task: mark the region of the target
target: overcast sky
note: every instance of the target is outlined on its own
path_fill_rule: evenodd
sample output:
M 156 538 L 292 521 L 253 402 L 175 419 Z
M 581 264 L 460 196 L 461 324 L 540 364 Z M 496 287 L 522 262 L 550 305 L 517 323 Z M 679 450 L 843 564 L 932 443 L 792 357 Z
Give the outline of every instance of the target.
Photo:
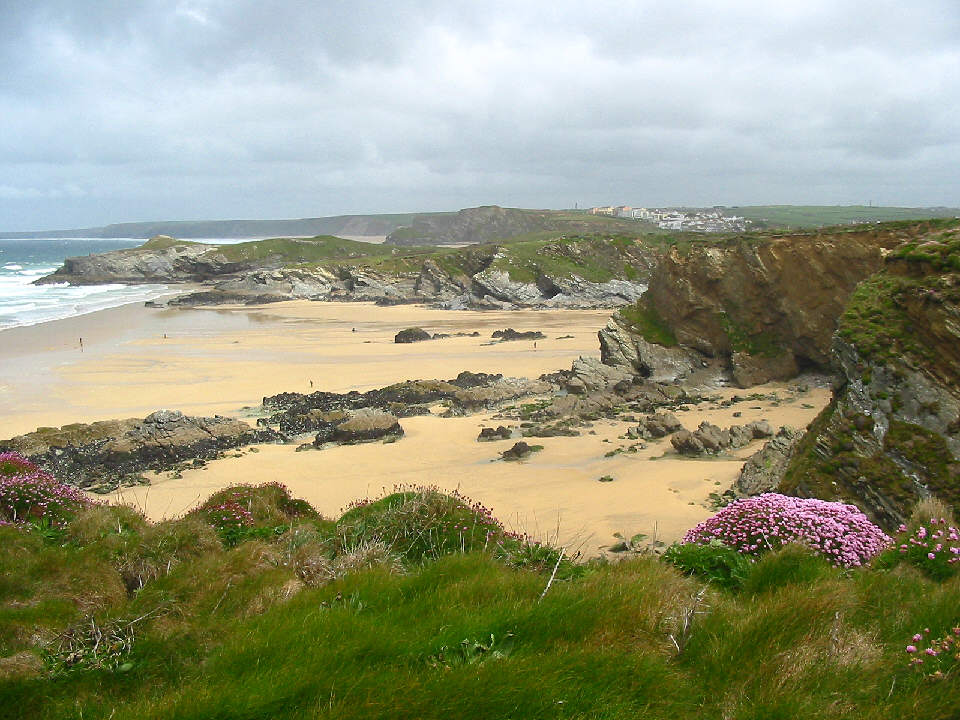
M 386 3 L 321 0 L 0 0 L 0 230 L 80 227 L 135 220 L 305 217 L 349 213 L 456 209 L 483 204 L 553 208 L 615 203 L 643 205 L 817 204 L 960 205 L 960 2 L 956 0 L 800 0 L 632 2 L 396 0 Z

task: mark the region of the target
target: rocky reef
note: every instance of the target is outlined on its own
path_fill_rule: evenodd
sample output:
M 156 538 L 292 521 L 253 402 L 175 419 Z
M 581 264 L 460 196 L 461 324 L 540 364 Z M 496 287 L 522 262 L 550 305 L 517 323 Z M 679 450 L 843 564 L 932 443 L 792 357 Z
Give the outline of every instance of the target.
M 185 416 L 179 411 L 160 410 L 140 419 L 116 420 L 42 428 L 24 435 L 0 441 L 0 449 L 16 451 L 67 483 L 95 491 L 110 491 L 122 484 L 132 484 L 141 481 L 140 475 L 145 472 L 176 469 L 187 463 L 199 464 L 220 457 L 224 450 L 260 442 L 276 441 L 279 435 L 267 428 L 253 428 L 243 421 L 219 416 L 210 418 Z

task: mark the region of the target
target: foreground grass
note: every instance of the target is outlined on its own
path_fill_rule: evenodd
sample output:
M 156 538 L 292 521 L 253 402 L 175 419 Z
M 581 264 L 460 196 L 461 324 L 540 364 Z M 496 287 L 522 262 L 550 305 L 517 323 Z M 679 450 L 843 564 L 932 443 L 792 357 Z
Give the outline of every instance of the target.
M 337 523 L 321 520 L 272 491 L 245 505 L 256 518 L 247 538 L 216 533 L 201 521 L 207 511 L 152 527 L 117 509 L 95 508 L 58 539 L 0 527 L 0 718 L 449 718 L 467 713 L 477 718 L 953 718 L 960 713 L 955 673 L 938 682 L 908 668 L 904 647 L 913 634 L 927 628 L 939 634 L 960 623 L 960 578 L 934 583 L 912 568 L 842 570 L 793 547 L 752 564 L 738 590 L 725 590 L 683 575 L 651 555 L 577 568 L 565 564 L 544 596 L 554 563 L 534 549 L 485 541 L 491 525 L 482 510 L 471 522 L 469 505 L 425 493 L 402 493 L 351 510 Z M 88 623 L 135 619 L 133 648 L 121 670 L 29 666 L 38 634 L 53 639 L 59 626 Z M 225 492 L 209 508 L 236 497 Z

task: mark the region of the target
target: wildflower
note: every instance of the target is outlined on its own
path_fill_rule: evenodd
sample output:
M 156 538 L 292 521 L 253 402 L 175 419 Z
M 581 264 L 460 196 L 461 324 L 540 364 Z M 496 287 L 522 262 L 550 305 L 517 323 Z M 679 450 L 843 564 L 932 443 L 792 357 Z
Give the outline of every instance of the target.
M 917 651 L 917 647 L 913 645 L 907 645 L 906 648 L 906 652 L 909 653 L 914 653 Z

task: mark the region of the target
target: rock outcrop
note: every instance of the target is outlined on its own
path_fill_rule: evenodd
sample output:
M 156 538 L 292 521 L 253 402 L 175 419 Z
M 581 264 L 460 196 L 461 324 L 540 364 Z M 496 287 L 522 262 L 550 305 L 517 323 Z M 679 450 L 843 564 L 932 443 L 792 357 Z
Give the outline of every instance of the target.
M 519 307 L 568 308 L 611 308 L 635 301 L 646 288 L 645 280 L 658 252 L 628 239 L 592 237 L 536 241 L 535 246 L 483 245 L 448 251 L 403 250 L 333 237 L 267 240 L 220 246 L 156 237 L 139 247 L 66 260 L 63 268 L 37 282 L 68 282 L 74 284 L 169 282 L 203 283 L 205 287 L 169 301 L 173 305 L 260 304 L 290 299 L 338 301 L 370 301 L 385 305 L 427 303 L 449 309 L 511 309 Z
M 696 431 L 679 430 L 671 438 L 671 443 L 676 451 L 683 455 L 695 456 L 707 454 L 716 454 L 732 449 L 743 447 L 755 439 L 770 438 L 773 434 L 772 427 L 765 421 L 757 421 L 744 425 L 736 425 L 726 429 L 722 429 L 708 422 L 702 422 Z
M 320 443 L 335 438 L 334 429 L 353 413 L 363 410 L 375 410 L 388 413 L 398 418 L 429 414 L 431 405 L 445 403 L 450 414 L 461 414 L 495 406 L 508 400 L 550 390 L 551 386 L 546 381 L 508 378 L 498 374 L 473 373 L 465 371 L 450 380 L 412 380 L 361 393 L 354 390 L 344 394 L 319 391 L 310 394 L 284 393 L 263 398 L 263 409 L 266 416 L 257 421 L 262 427 L 276 427 L 285 435 L 295 435 L 309 432 L 326 433 Z
M 747 459 L 732 489 L 731 498 L 753 496 L 776 490 L 785 473 L 792 456 L 803 433 L 791 428 L 781 427 L 775 436 L 765 443 L 763 447 Z
M 503 341 L 516 341 L 544 339 L 546 337 L 541 331 L 517 331 L 512 328 L 494 331 L 491 337 Z
M 501 453 L 502 460 L 507 461 L 516 461 L 528 458 L 532 453 L 537 452 L 542 449 L 542 446 L 530 445 L 523 441 L 519 441 L 510 448 Z
M 217 416 L 211 418 L 186 416 L 178 411 L 160 410 L 142 419 L 117 420 L 68 425 L 58 428 L 45 428 L 0 442 L 0 449 L 19 452 L 61 480 L 87 489 L 112 490 L 122 483 L 130 483 L 143 472 L 169 470 L 188 462 L 209 460 L 219 457 L 224 450 L 254 443 L 276 441 L 280 437 L 271 430 L 263 428 L 255 429 L 240 420 Z
M 348 413 L 343 421 L 336 424 L 331 434 L 331 440 L 346 444 L 389 438 L 398 439 L 404 432 L 396 416 L 374 408 L 364 408 Z

